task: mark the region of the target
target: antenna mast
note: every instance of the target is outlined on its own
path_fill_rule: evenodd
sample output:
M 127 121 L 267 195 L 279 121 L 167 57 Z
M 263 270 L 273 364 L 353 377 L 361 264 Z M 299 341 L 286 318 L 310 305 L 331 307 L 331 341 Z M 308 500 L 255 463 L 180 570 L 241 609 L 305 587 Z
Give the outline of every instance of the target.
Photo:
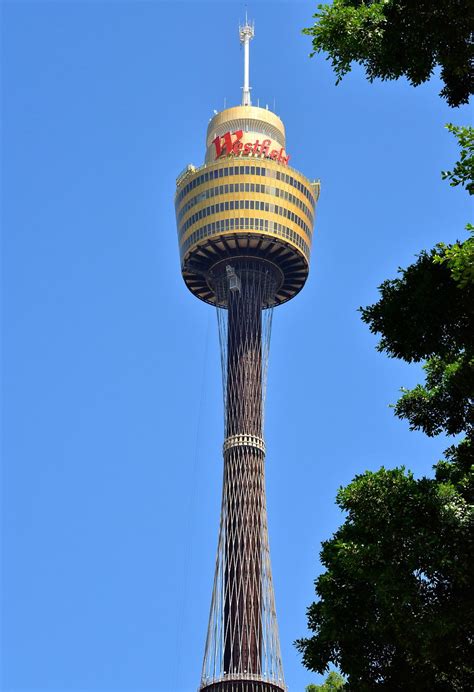
M 254 36 L 254 23 L 249 23 L 246 12 L 245 22 L 244 26 L 239 26 L 239 33 L 240 43 L 244 45 L 244 82 L 242 98 L 242 106 L 250 106 L 251 104 L 249 78 L 249 45 L 250 41 Z

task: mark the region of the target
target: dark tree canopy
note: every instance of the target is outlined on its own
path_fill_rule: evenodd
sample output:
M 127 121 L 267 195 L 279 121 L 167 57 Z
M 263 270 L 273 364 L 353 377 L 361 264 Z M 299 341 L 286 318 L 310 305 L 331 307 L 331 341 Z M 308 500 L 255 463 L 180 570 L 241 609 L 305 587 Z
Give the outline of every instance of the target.
M 353 61 L 365 67 L 368 79 L 372 81 L 376 78 L 391 80 L 404 76 L 415 86 L 429 80 L 435 68 L 439 65 L 444 86 L 440 94 L 453 107 L 467 102 L 474 89 L 472 32 L 474 24 L 474 3 L 470 0 L 381 0 L 334 0 L 332 4 L 320 4 L 315 15 L 316 23 L 303 31 L 313 38 L 313 54 L 326 51 L 339 80 L 351 70 Z
M 461 300 L 462 294 L 458 285 L 453 279 L 450 267 L 433 261 L 436 256 L 442 256 L 442 252 L 436 249 L 429 252 L 422 252 L 416 262 L 405 269 L 399 269 L 399 277 L 384 281 L 379 288 L 381 297 L 378 302 L 361 310 L 363 321 L 368 324 L 372 333 L 381 335 L 378 350 L 386 353 L 391 357 L 399 358 L 409 362 L 421 362 L 435 353 L 440 357 L 449 358 L 456 357 L 472 340 L 474 286 L 466 287 L 466 299 Z
M 474 282 L 468 282 L 462 288 L 454 278 L 449 262 L 438 262 L 451 247 L 421 253 L 417 261 L 405 270 L 399 269 L 400 278 L 385 281 L 380 287 L 381 298 L 377 303 L 362 310 L 362 319 L 369 325 L 371 332 L 382 335 L 377 349 L 391 356 L 411 362 L 425 360 L 426 381 L 411 390 L 402 390 L 403 394 L 395 406 L 396 415 L 409 421 L 411 429 L 423 430 L 429 437 L 444 432 L 451 436 L 462 432 L 472 436 L 474 422 L 472 409 L 474 388 Z M 469 248 L 474 241 L 468 240 L 457 246 Z
M 456 460 L 440 463 L 436 479 L 416 479 L 402 468 L 362 474 L 338 493 L 337 504 L 348 513 L 346 521 L 330 540 L 323 543 L 321 559 L 326 571 L 316 581 L 316 593 L 320 599 L 308 608 L 308 625 L 314 636 L 296 642 L 305 666 L 322 673 L 331 661 L 348 675 L 348 689 L 361 691 L 379 688 L 404 691 L 468 690 L 474 688 L 473 609 L 472 578 L 474 567 L 472 525 L 472 505 L 473 483 L 469 468 L 473 460 L 472 449 L 464 445 Z

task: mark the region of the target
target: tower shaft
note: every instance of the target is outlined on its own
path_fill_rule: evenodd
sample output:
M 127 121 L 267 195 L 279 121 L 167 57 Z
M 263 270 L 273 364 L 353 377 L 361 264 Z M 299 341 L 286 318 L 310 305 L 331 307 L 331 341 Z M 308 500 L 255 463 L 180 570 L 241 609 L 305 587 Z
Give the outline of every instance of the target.
M 225 493 L 228 513 L 226 517 L 226 564 L 224 576 L 225 601 L 224 606 L 224 628 L 226 632 L 224 651 L 224 670 L 233 674 L 256 675 L 261 674 L 261 652 L 262 634 L 261 611 L 261 534 L 263 499 L 264 488 L 263 457 L 262 453 L 251 449 L 236 447 L 226 453 L 224 476 Z
M 264 470 L 265 450 L 263 435 L 264 386 L 270 334 L 271 308 L 267 308 L 269 298 L 275 292 L 276 278 L 268 262 L 254 259 L 242 259 L 219 269 L 214 281 L 216 292 L 225 308 L 218 308 L 221 337 L 225 410 L 224 472 L 220 535 L 215 578 L 201 690 L 227 692 L 281 692 L 284 688 L 271 577 L 266 511 Z
M 261 536 L 263 484 L 263 452 L 239 439 L 262 439 L 262 383 L 261 296 L 253 277 L 246 276 L 238 289 L 228 294 L 227 388 L 227 411 L 226 440 L 233 445 L 224 454 L 225 472 L 224 482 L 227 494 L 227 530 L 225 587 L 226 595 L 224 610 L 225 626 L 228 630 L 224 654 L 224 669 L 230 672 L 244 672 L 261 673 L 261 646 L 261 585 L 260 581 L 261 563 Z
M 227 391 L 226 437 L 241 434 L 262 437 L 262 359 L 261 328 L 262 297 L 260 287 L 253 276 L 246 276 L 238 290 L 229 291 L 228 310 Z

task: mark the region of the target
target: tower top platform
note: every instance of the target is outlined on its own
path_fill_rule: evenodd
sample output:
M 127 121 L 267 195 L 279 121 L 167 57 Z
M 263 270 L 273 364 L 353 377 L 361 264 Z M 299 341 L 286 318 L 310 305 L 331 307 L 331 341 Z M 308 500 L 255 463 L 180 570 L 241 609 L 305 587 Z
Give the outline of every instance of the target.
M 191 292 L 203 301 L 226 308 L 218 289 L 221 277 L 229 267 L 242 267 L 246 261 L 262 267 L 272 278 L 273 293 L 266 297 L 265 308 L 277 305 L 293 298 L 302 288 L 308 275 L 316 204 L 319 194 L 319 182 L 312 182 L 289 164 L 291 156 L 287 151 L 285 126 L 280 117 L 270 109 L 251 105 L 249 78 L 249 43 L 254 34 L 254 27 L 247 21 L 239 28 L 239 36 L 245 50 L 243 95 L 242 104 L 217 112 L 208 122 L 204 165 L 197 168 L 189 165 L 177 179 L 175 203 L 182 272 L 185 283 Z
M 232 132 L 241 130 L 247 135 L 253 134 L 268 138 L 285 149 L 286 140 L 285 127 L 280 117 L 267 108 L 252 106 L 235 106 L 219 112 L 210 120 L 207 130 L 206 143 L 206 162 L 214 160 L 212 143 L 217 136 L 221 137 L 227 132 Z

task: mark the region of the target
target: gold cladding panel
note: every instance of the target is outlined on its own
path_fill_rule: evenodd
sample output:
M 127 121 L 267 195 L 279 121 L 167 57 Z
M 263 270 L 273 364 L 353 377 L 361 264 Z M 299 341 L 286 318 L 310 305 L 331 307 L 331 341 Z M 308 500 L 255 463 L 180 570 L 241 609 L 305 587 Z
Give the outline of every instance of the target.
M 271 125 L 277 129 L 282 135 L 285 141 L 285 128 L 281 119 L 270 110 L 253 106 L 236 106 L 224 110 L 216 114 L 210 121 L 207 129 L 206 148 L 209 146 L 213 138 L 213 132 L 225 122 L 240 119 L 253 119 L 262 121 Z
M 264 176 L 250 175 L 239 175 L 237 176 L 227 176 L 207 182 L 192 190 L 184 197 L 176 211 L 177 216 L 185 205 L 192 197 L 196 195 L 223 184 L 242 183 L 264 184 L 287 192 L 293 195 L 303 203 L 311 211 L 312 205 L 309 199 L 299 190 L 288 183 Z M 272 200 L 272 202 L 289 208 L 296 213 L 305 217 L 309 221 L 308 225 L 313 226 L 314 222 L 314 217 L 308 217 L 302 209 L 293 203 L 283 198 L 280 198 L 268 193 L 258 193 L 248 192 L 220 193 L 211 198 L 206 198 L 189 209 L 180 221 L 180 225 L 186 221 L 195 212 L 213 203 L 211 200 L 228 201 L 231 199 L 259 199 L 264 198 L 264 201 Z
M 178 226 L 178 238 L 180 233 L 180 229 L 192 215 L 209 206 L 226 202 L 227 201 L 257 201 L 280 206 L 297 215 L 313 232 L 314 224 L 314 220 L 310 218 L 296 205 L 285 200 L 266 193 L 239 192 L 219 195 L 213 197 L 202 201 L 191 208 L 184 216 L 181 220 Z M 201 219 L 195 221 L 190 228 L 194 227 L 198 224 L 202 225 L 208 217 L 215 221 L 214 217 L 229 211 L 236 216 L 249 216 L 256 212 L 264 212 L 260 209 L 247 209 L 237 209 L 220 211 Z M 281 224 L 292 221 L 285 216 L 271 211 L 279 217 Z M 298 226 L 303 233 L 305 230 Z
M 273 212 L 263 212 L 259 210 L 244 210 L 230 210 L 210 215 L 205 219 L 201 219 L 192 224 L 183 236 L 179 240 L 179 244 L 180 248 L 193 233 L 201 227 L 217 221 L 233 218 L 257 218 L 275 222 L 287 227 L 293 231 L 299 236 L 311 247 L 312 240 L 296 223 L 280 215 Z M 239 234 L 243 232 L 260 234 L 260 230 L 254 229 L 235 229 L 229 233 Z M 268 235 L 273 235 L 280 237 L 270 231 L 266 231 Z M 222 232 L 216 231 L 213 235 L 222 235 Z
M 315 205 L 318 197 L 314 190 L 310 180 L 298 171 L 290 167 L 279 164 L 269 159 L 254 157 L 227 157 L 218 161 L 204 166 L 191 173 L 182 180 L 176 190 L 176 196 L 180 193 L 181 189 L 185 187 L 195 178 L 198 178 L 201 174 L 218 169 L 233 166 L 259 166 L 288 175 L 296 179 L 309 191 Z M 231 176 L 225 176 L 237 182 L 243 182 L 247 177 L 254 177 L 256 181 L 271 180 L 279 184 L 287 185 L 288 191 L 295 191 L 299 192 L 297 188 L 283 181 L 266 175 L 256 176 L 244 173 Z M 184 202 L 188 196 L 209 183 L 211 187 L 224 178 L 216 178 L 189 191 L 184 197 L 180 204 Z
M 177 189 L 176 196 L 187 185 L 203 173 L 232 166 L 259 166 L 288 175 L 299 181 L 310 194 L 311 200 L 293 185 L 268 175 L 256 175 L 241 173 L 209 180 L 190 190 L 179 203 L 177 212 L 194 196 L 219 185 L 234 183 L 253 183 L 266 185 L 284 190 L 298 198 L 310 209 L 315 205 L 318 195 L 307 178 L 297 171 L 270 160 L 250 157 L 227 157 L 227 158 L 200 168 L 181 181 Z M 229 218 L 255 218 L 272 221 L 288 228 L 308 246 L 308 253 L 311 246 L 311 238 L 295 223 L 280 214 L 248 209 L 219 212 L 197 221 L 190 227 L 179 241 L 181 255 L 183 256 L 183 245 L 194 232 L 211 223 Z M 200 209 L 213 204 L 231 199 L 236 200 L 256 199 L 279 205 L 295 213 L 304 220 L 308 217 L 299 207 L 286 200 L 267 193 L 239 192 L 233 193 L 222 193 L 206 199 L 192 207 L 181 220 L 180 226 L 193 214 Z M 309 257 L 304 250 L 289 238 L 272 231 L 257 229 L 234 229 L 215 231 L 197 240 L 185 252 L 186 257 L 205 242 L 222 236 L 249 235 L 273 237 L 276 241 L 287 243 L 293 247 L 309 261 Z M 308 225 L 312 229 L 314 223 L 311 219 Z

